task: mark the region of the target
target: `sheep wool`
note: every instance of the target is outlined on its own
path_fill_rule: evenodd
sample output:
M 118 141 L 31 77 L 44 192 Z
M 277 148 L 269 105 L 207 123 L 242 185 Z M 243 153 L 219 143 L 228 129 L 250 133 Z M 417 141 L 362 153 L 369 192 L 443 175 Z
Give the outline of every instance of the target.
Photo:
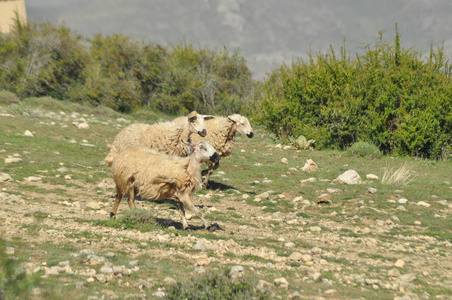
M 238 114 L 233 114 L 226 118 L 216 116 L 212 119 L 206 121 L 205 124 L 207 131 L 207 135 L 203 137 L 192 135 L 190 140 L 193 142 L 204 140 L 208 141 L 214 147 L 221 157 L 226 157 L 231 154 L 234 146 L 236 133 L 239 132 L 251 138 L 254 136 L 253 130 L 248 119 L 245 117 Z M 208 163 L 209 169 L 202 173 L 207 175 L 203 184 L 207 186 L 208 179 L 212 172 L 219 167 L 219 161 L 215 165 L 209 162 Z
M 213 147 L 207 142 L 201 142 L 193 145 L 193 154 L 187 157 L 170 156 L 152 149 L 144 147 L 131 147 L 119 153 L 116 157 L 112 164 L 113 178 L 116 184 L 116 189 L 117 195 L 111 213 L 111 217 L 115 217 L 121 200 L 123 196 L 128 195 L 128 201 L 130 209 L 134 207 L 134 197 L 137 195 L 150 200 L 159 200 L 163 199 L 174 198 L 179 201 L 181 217 L 184 228 L 188 226 L 185 216 L 184 205 L 187 205 L 197 216 L 201 218 L 207 228 L 207 223 L 202 216 L 198 209 L 194 206 L 189 197 L 196 189 L 201 188 L 201 164 L 209 160 L 214 161 L 218 160 L 219 156 Z
M 104 160 L 109 167 L 119 153 L 130 147 L 148 147 L 170 155 L 183 156 L 187 156 L 190 151 L 190 147 L 182 141 L 188 141 L 193 133 L 197 133 L 201 136 L 206 136 L 206 131 L 204 119 L 211 117 L 209 116 L 199 115 L 195 111 L 184 117 L 178 118 L 178 121 L 172 121 L 156 123 L 151 125 L 140 123 L 132 124 L 121 130 L 115 138 L 108 155 Z

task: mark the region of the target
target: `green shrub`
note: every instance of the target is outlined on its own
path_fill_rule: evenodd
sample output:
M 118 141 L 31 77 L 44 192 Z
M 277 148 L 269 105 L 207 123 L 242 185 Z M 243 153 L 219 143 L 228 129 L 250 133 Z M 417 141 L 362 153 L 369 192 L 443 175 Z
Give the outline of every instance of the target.
M 200 275 L 200 277 L 193 277 L 183 283 L 179 283 L 176 285 L 167 289 L 166 296 L 162 299 L 172 299 L 176 300 L 183 299 L 227 300 L 244 299 L 267 299 L 271 298 L 269 294 L 258 291 L 250 281 L 242 279 L 238 280 L 232 280 L 226 275 L 211 272 L 205 275 Z
M 256 118 L 279 138 L 285 142 L 302 135 L 315 141 L 316 149 L 346 149 L 362 139 L 375 145 L 385 154 L 407 155 L 435 159 L 442 158 L 444 151 L 452 146 L 452 102 L 450 101 L 452 93 L 452 67 L 444 55 L 443 47 L 431 48 L 428 60 L 422 59 L 421 55 L 412 49 L 407 50 L 400 48 L 400 37 L 396 27 L 396 36 L 393 43 L 384 41 L 381 33 L 375 44 L 366 46 L 364 54 L 352 59 L 343 46 L 338 56 L 332 47 L 325 54 L 311 53 L 306 61 L 297 61 L 288 66 L 284 65 L 274 71 L 259 89 L 259 101 Z
M 34 283 L 26 274 L 26 270 L 19 264 L 17 260 L 12 258 L 6 254 L 5 248 L 6 248 L 4 240 L 0 240 L 0 299 L 23 299 L 27 298 L 28 294 L 33 287 Z
M 8 91 L 2 90 L 0 92 L 0 104 L 4 104 L 8 105 L 12 104 L 16 104 L 21 100 L 13 93 Z
M 347 152 L 352 156 L 357 156 L 373 158 L 379 158 L 383 155 L 382 154 L 378 147 L 372 144 L 365 142 L 356 142 L 349 148 L 348 148 Z

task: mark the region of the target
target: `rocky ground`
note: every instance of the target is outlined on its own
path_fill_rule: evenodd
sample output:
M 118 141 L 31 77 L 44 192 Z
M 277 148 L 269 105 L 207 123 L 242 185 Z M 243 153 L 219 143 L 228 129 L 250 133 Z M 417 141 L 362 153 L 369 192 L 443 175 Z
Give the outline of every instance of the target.
M 259 195 L 247 192 L 212 189 L 196 194 L 193 200 L 211 220 L 218 223 L 222 229 L 210 233 L 204 229 L 180 234 L 178 213 L 168 204 L 138 201 L 139 207 L 151 212 L 163 226 L 146 231 L 105 226 L 90 221 L 107 220 L 113 200 L 114 184 L 107 174 L 94 182 L 79 178 L 69 166 L 61 165 L 56 176 L 65 177 L 66 184 L 56 184 L 46 180 L 48 170 L 42 170 L 25 178 L 14 178 L 14 174 L 2 173 L 0 180 L 0 237 L 6 241 L 20 240 L 19 244 L 7 243 L 6 254 L 11 257 L 26 257 L 20 262 L 27 274 L 38 274 L 42 283 L 31 291 L 31 298 L 45 298 L 49 290 L 59 290 L 58 284 L 92 291 L 83 293 L 83 297 L 95 299 L 136 298 L 160 298 L 168 287 L 189 277 L 195 277 L 210 270 L 228 270 L 230 277 L 249 277 L 257 282 L 256 287 L 280 298 L 327 299 L 452 299 L 452 241 L 425 234 L 422 224 L 414 218 L 410 224 L 404 224 L 391 212 L 371 215 L 380 209 L 365 197 L 349 200 L 350 207 L 343 207 L 331 200 L 331 195 L 342 192 L 343 186 L 335 181 L 330 181 L 328 190 L 320 191 L 318 199 L 306 199 L 292 191 L 279 193 L 268 191 Z M 388 195 L 387 200 L 393 204 L 395 211 L 409 210 L 413 206 L 433 209 L 440 217 L 451 218 L 452 206 L 440 198 L 427 201 L 412 201 L 396 195 Z M 10 153 L 8 142 L 2 141 L 0 148 L 6 165 L 27 163 L 28 153 Z M 271 200 L 274 204 L 290 203 L 291 209 L 269 211 L 261 204 Z M 74 126 L 74 119 L 60 120 L 54 116 L 40 118 L 38 122 L 59 122 Z M 217 172 L 212 181 L 232 184 L 226 176 L 227 172 Z M 238 140 L 236 150 L 246 149 L 245 140 Z M 201 225 L 200 219 L 188 217 L 190 225 Z M 335 206 L 341 209 L 322 214 L 323 208 Z M 316 185 L 315 175 L 311 181 L 305 180 L 302 185 Z M 77 124 L 91 123 L 88 118 L 75 120 Z M 128 209 L 125 200 L 120 207 L 120 211 Z M 88 140 L 85 146 L 88 152 L 92 149 Z M 1 116 L 6 121 L 14 116 Z M 44 283 L 51 280 L 53 288 Z M 401 234 L 394 233 L 398 227 Z

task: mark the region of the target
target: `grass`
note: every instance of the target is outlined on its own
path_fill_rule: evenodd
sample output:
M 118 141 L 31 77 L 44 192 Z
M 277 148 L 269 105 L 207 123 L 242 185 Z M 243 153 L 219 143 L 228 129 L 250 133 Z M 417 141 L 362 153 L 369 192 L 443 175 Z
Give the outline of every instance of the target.
M 388 266 L 370 265 L 366 263 L 380 260 L 390 265 L 401 255 L 407 257 L 404 271 L 415 274 L 419 278 L 409 290 L 430 295 L 450 295 L 444 287 L 449 283 L 446 270 L 451 270 L 449 245 L 452 240 L 452 226 L 449 206 L 437 202 L 444 201 L 448 204 L 452 201 L 450 170 L 452 163 L 383 156 L 377 159 L 365 153 L 350 155 L 346 152 L 284 149 L 276 147 L 274 137 L 255 125 L 255 137 L 251 139 L 238 135 L 233 155 L 221 160 L 220 169 L 215 172 L 209 189 L 196 192 L 192 202 L 203 207 L 207 220 L 220 224 L 224 231 L 209 232 L 205 230 L 184 231 L 177 228 L 158 225 L 168 218 L 180 224 L 179 216 L 172 204 L 137 201 L 140 209 L 128 210 L 126 201 L 122 201 L 117 220 L 109 219 L 107 215 L 112 203 L 114 190 L 99 188 L 98 183 L 110 180 L 110 169 L 101 163 L 107 152 L 107 146 L 125 123 L 116 122 L 117 118 L 149 122 L 172 117 L 148 112 L 123 115 L 103 109 L 78 106 L 72 103 L 61 103 L 50 98 L 36 98 L 19 101 L 8 96 L 8 103 L 0 103 L 4 109 L 17 117 L 0 118 L 0 169 L 13 177 L 14 182 L 0 182 L 0 192 L 16 197 L 1 199 L 0 223 L 17 222 L 17 230 L 5 236 L 6 244 L 16 243 L 17 266 L 25 262 L 56 264 L 69 258 L 74 269 L 93 268 L 99 271 L 99 266 L 90 266 L 85 263 L 86 255 L 79 255 L 82 249 L 93 248 L 98 256 L 112 251 L 117 256 L 107 258 L 113 264 L 127 264 L 132 260 L 139 260 L 139 270 L 129 277 L 115 278 L 106 285 L 98 282 L 85 282 L 87 278 L 66 274 L 38 280 L 45 273 L 41 270 L 28 279 L 31 287 L 42 287 L 45 299 L 56 299 L 64 292 L 72 298 L 102 297 L 103 290 L 108 289 L 122 299 L 139 291 L 151 299 L 157 288 L 164 288 L 168 296 L 176 292 L 162 283 L 166 275 L 177 279 L 178 288 L 186 294 L 201 296 L 196 286 L 208 286 L 213 279 L 218 280 L 218 290 L 211 286 L 211 292 L 238 297 L 241 288 L 224 276 L 230 266 L 238 264 L 246 268 L 247 292 L 255 293 L 254 287 L 259 278 L 271 283 L 275 278 L 284 277 L 290 281 L 289 290 L 275 288 L 275 293 L 284 299 L 297 290 L 305 297 L 392 299 L 395 291 L 382 288 L 375 290 L 365 284 L 347 282 L 343 277 L 361 273 L 366 278 L 387 278 Z M 313 254 L 315 266 L 332 285 L 312 281 L 309 277 L 311 265 L 287 260 L 293 251 L 308 253 L 314 247 L 322 248 L 322 254 Z M 347 169 L 355 169 L 366 183 L 360 185 L 338 185 L 333 180 Z M 409 262 L 423 260 L 425 255 L 433 257 L 444 266 L 424 264 L 432 276 L 423 276 L 420 269 Z M 71 111 L 80 112 L 90 124 L 90 130 L 81 130 L 72 125 Z M 317 196 L 334 187 L 341 191 L 331 194 L 332 205 L 316 204 Z M 313 159 L 321 170 L 307 174 L 299 171 L 307 159 Z M 209 272 L 205 278 L 199 275 L 197 263 L 204 255 L 212 262 L 204 268 Z M 18 153 L 24 162 L 6 165 L 3 159 Z M 192 248 L 199 241 L 205 241 L 210 245 L 205 252 Z M 106 205 L 100 209 L 86 209 L 86 203 L 93 201 Z M 270 192 L 270 198 L 255 203 L 254 198 L 264 192 Z M 309 206 L 291 201 L 299 195 L 310 202 Z M 23 178 L 40 175 L 41 182 L 27 183 Z M 370 173 L 380 175 L 381 180 L 368 180 L 364 177 Z M 77 294 L 76 282 L 83 282 L 83 293 Z M 141 290 L 137 287 L 141 279 L 150 287 Z M 193 217 L 188 224 L 201 225 L 199 218 Z M 61 117 L 42 117 L 52 110 Z M 35 137 L 24 137 L 25 130 L 31 130 Z M 329 295 L 323 292 L 329 289 L 337 290 L 335 294 Z M 401 197 L 408 199 L 408 204 L 397 203 Z M 69 170 L 65 174 L 56 170 L 63 166 Z M 420 200 L 429 203 L 429 207 L 417 205 Z M 313 176 L 316 182 L 300 183 Z M 378 190 L 373 194 L 368 192 L 369 186 Z M 24 287 L 24 299 L 31 290 Z M 84 140 L 95 147 L 82 146 Z M 395 215 L 400 221 L 388 222 Z M 278 211 L 281 219 L 272 217 Z M 320 259 L 326 260 L 326 265 L 319 264 Z M 290 163 L 281 163 L 285 157 Z M 290 222 L 294 215 L 297 222 Z

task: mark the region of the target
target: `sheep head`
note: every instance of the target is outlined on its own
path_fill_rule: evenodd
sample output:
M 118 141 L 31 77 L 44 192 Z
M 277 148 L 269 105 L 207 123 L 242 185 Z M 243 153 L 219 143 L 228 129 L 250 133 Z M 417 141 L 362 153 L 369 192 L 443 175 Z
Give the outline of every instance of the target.
M 238 114 L 234 114 L 229 116 L 228 115 L 228 119 L 235 123 L 236 129 L 236 131 L 241 133 L 245 135 L 249 138 L 252 138 L 254 135 L 253 130 L 248 119 L 245 117 Z
M 214 116 L 197 114 L 197 112 L 196 111 L 192 111 L 187 117 L 189 125 L 189 130 L 191 134 L 195 133 L 201 135 L 199 136 L 204 137 L 207 135 L 207 131 L 205 125 L 205 120 L 212 118 Z
M 211 144 L 207 141 L 203 141 L 193 144 L 193 155 L 197 155 L 198 158 L 199 156 L 200 161 L 205 162 L 209 161 L 209 160 L 214 163 L 218 161 L 220 157 L 219 155 Z

